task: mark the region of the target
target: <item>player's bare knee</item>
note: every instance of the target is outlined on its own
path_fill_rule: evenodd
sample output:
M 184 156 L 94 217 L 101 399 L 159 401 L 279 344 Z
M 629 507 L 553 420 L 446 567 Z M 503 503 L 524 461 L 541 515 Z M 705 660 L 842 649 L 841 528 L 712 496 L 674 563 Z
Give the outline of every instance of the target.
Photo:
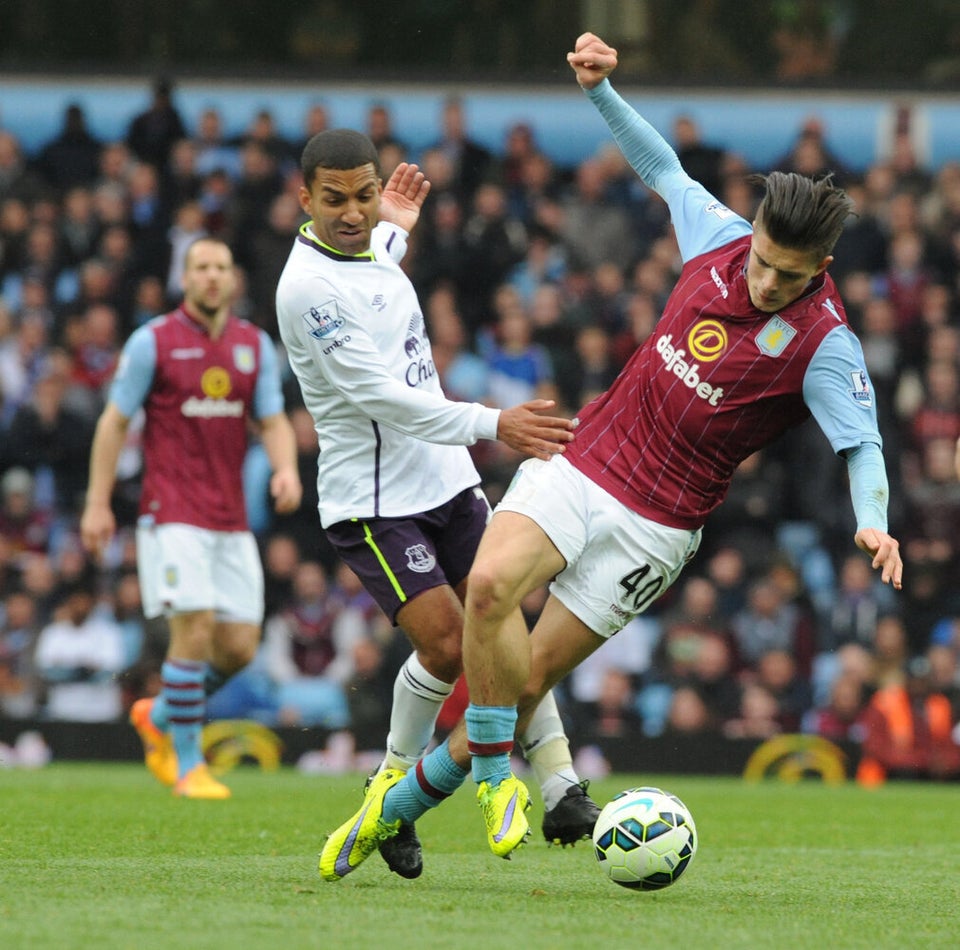
M 456 632 L 439 638 L 428 644 L 419 645 L 417 649 L 417 655 L 420 662 L 430 674 L 447 683 L 452 683 L 456 681 L 463 669 L 462 652 L 460 630 Z
M 507 588 L 497 577 L 494 571 L 475 565 L 469 576 L 468 584 L 467 605 L 468 612 L 482 622 L 502 620 L 510 613 L 514 605 L 507 599 Z

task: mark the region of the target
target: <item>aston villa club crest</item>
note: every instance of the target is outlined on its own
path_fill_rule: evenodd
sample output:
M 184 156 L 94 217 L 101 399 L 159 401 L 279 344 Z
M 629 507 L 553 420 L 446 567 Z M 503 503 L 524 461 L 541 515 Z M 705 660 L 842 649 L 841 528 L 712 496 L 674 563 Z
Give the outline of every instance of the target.
M 407 567 L 412 571 L 418 573 L 428 573 L 436 566 L 436 559 L 423 544 L 416 544 L 407 548 L 405 552 L 408 560 Z
M 762 353 L 774 357 L 781 355 L 798 331 L 779 316 L 774 316 L 759 332 L 755 339 L 758 347 Z
M 238 344 L 233 347 L 233 358 L 236 369 L 243 374 L 250 374 L 254 372 L 255 368 L 255 356 L 253 348 L 249 345 L 243 344 Z
M 306 312 L 301 315 L 308 328 L 309 335 L 318 340 L 322 340 L 335 337 L 344 324 L 344 320 L 340 315 L 335 301 L 331 300 L 317 307 L 312 307 Z

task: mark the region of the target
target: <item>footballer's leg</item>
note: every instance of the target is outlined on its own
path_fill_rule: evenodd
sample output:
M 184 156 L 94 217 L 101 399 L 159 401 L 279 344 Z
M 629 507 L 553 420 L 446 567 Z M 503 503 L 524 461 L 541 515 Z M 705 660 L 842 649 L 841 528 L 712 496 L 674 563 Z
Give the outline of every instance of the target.
M 581 782 L 571 767 L 563 764 L 569 757 L 569 750 L 550 690 L 598 648 L 605 641 L 582 622 L 556 596 L 550 595 L 530 636 L 531 656 L 531 673 L 518 702 L 518 734 L 525 753 L 535 769 L 547 771 L 552 776 L 543 782 L 545 811 L 542 828 L 545 839 L 552 844 L 567 845 L 591 836 L 600 809 L 587 793 L 588 782 Z
M 577 841 L 591 837 L 600 809 L 588 794 L 588 780 L 581 781 L 573 767 L 568 743 L 552 692 L 547 693 L 536 707 L 524 731 L 518 738 L 524 755 L 536 774 L 543 795 L 544 813 L 542 829 L 546 841 L 551 844 L 572 845 Z
M 143 744 L 145 760 L 148 769 L 161 784 L 173 787 L 178 777 L 177 761 L 165 714 L 165 703 L 159 698 L 143 698 L 133 703 L 130 711 L 129 720 L 136 730 Z
M 231 791 L 210 774 L 201 746 L 201 733 L 205 718 L 206 700 L 204 686 L 207 664 L 201 657 L 208 653 L 213 639 L 213 610 L 180 613 L 170 617 L 171 640 L 168 655 L 161 672 L 163 684 L 162 695 L 167 712 L 170 733 L 178 763 L 177 780 L 173 788 L 174 796 L 215 800 L 228 798 Z

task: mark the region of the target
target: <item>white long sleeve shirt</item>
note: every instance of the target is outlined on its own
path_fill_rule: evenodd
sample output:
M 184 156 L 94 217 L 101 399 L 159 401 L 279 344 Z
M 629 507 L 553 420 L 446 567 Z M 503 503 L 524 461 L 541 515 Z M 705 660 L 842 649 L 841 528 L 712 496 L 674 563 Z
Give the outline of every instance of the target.
M 383 222 L 373 230 L 370 250 L 363 255 L 345 256 L 321 243 L 307 224 L 301 229 L 280 279 L 276 298 L 280 333 L 319 439 L 318 483 L 319 511 L 323 527 L 351 518 L 406 516 L 434 508 L 481 481 L 466 447 L 481 438 L 496 439 L 499 411 L 474 403 L 454 402 L 443 396 L 419 302 L 411 282 L 398 264 L 405 250 L 405 232 Z

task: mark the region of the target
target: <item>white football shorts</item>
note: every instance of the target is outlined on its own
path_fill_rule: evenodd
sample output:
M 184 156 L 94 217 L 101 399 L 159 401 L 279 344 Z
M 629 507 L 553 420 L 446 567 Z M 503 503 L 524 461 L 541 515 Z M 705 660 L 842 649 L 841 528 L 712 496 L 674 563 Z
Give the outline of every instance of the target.
M 701 529 L 693 531 L 661 525 L 630 510 L 558 454 L 547 461 L 531 458 L 522 463 L 497 509 L 522 513 L 538 523 L 568 563 L 550 585 L 550 592 L 600 637 L 609 638 L 650 605 L 672 585 L 700 545 Z
M 144 611 L 147 618 L 213 608 L 218 620 L 258 624 L 262 623 L 264 608 L 264 578 L 259 552 L 254 536 L 249 532 L 219 532 L 179 523 L 153 525 L 140 523 L 137 527 L 136 536 L 138 570 Z

